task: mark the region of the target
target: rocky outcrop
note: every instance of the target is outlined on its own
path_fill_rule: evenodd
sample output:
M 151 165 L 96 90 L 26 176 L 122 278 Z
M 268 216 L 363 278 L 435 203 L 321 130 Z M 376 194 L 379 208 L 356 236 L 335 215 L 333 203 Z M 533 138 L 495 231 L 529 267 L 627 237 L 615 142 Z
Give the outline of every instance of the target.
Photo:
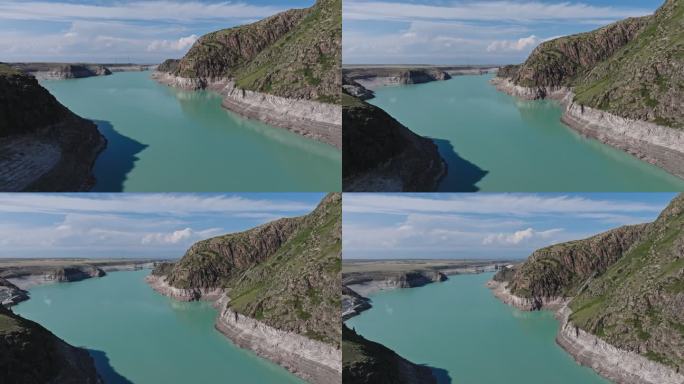
M 342 352 L 339 346 L 335 346 L 305 337 L 296 333 L 279 330 L 255 319 L 243 315 L 232 310 L 227 302 L 218 304 L 222 309 L 215 325 L 218 330 L 225 335 L 238 346 L 252 350 L 258 355 L 268 359 L 284 367 L 308 382 L 324 384 L 341 382 L 340 377 L 342 356 Z
M 48 191 L 52 192 L 73 191 L 84 191 L 90 189 L 95 183 L 92 171 L 96 158 L 106 145 L 106 140 L 99 132 L 95 124 L 77 116 L 61 104 L 31 76 L 24 74 L 0 63 L 0 149 L 4 155 L 0 159 L 0 191 Z
M 15 285 L 5 279 L 0 278 L 0 306 L 5 306 L 7 307 L 18 304 L 19 302 L 24 301 L 29 299 L 28 292 L 19 288 Z
M 417 271 L 397 272 L 376 271 L 370 272 L 357 272 L 345 273 L 343 277 L 343 284 L 358 292 L 362 291 L 364 295 L 380 290 L 420 287 L 431 283 L 444 281 L 449 278 L 443 273 L 435 270 L 415 270 Z
M 451 75 L 439 68 L 433 67 L 416 68 L 406 67 L 368 67 L 362 68 L 344 69 L 343 74 L 349 81 L 353 81 L 366 88 L 375 88 L 380 86 L 395 85 L 420 84 L 435 81 L 451 80 Z
M 435 384 L 438 382 L 429 367 L 415 364 L 405 359 L 390 349 L 378 343 L 368 340 L 343 324 L 343 330 L 342 379 L 343 383 L 358 384 Z
M 153 274 L 146 276 L 145 280 L 154 290 L 161 294 L 180 301 L 196 301 L 201 300 L 214 301 L 220 299 L 224 294 L 224 290 L 221 288 L 191 288 L 183 289 L 174 287 L 166 282 L 166 277 Z
M 174 264 L 159 264 L 148 279 L 153 288 L 164 294 L 184 300 L 209 299 L 219 298 L 216 304 L 221 314 L 215 326 L 238 344 L 282 365 L 301 377 L 314 382 L 327 383 L 334 376 L 340 378 L 340 300 L 339 291 L 341 276 L 341 194 L 333 193 L 326 196 L 314 211 L 304 216 L 277 220 L 244 232 L 217 237 L 196 243 L 186 253 L 182 259 Z M 220 295 L 224 288 L 227 295 Z
M 225 97 L 223 106 L 246 117 L 251 118 L 307 136 L 339 148 L 341 141 L 341 110 L 339 106 L 341 86 L 341 75 L 339 69 L 341 61 L 341 0 L 318 0 L 311 8 L 289 10 L 252 24 L 222 30 L 202 36 L 180 61 L 167 60 L 160 65 L 154 77 L 164 84 L 192 89 L 218 89 Z
M 343 285 L 342 290 L 342 320 L 345 321 L 351 318 L 372 307 L 369 299 L 360 295 L 352 289 L 345 285 Z
M 31 75 L 41 80 L 58 80 L 110 75 L 112 73 L 109 68 L 103 65 L 97 64 L 55 63 L 13 63 L 13 67 L 23 72 Z
M 376 97 L 373 91 L 366 88 L 354 80 L 350 78 L 345 74 L 343 77 L 343 92 L 358 99 L 363 100 L 367 100 Z
M 545 308 L 544 303 L 552 303 L 556 305 L 567 297 L 574 296 L 588 278 L 605 272 L 635 244 L 640 240 L 647 226 L 643 224 L 622 227 L 617 229 L 605 232 L 587 239 L 553 245 L 536 251 L 521 265 L 515 267 L 515 272 L 506 279 L 495 277 L 499 281 L 508 283 L 505 289 L 520 300 L 513 297 L 508 299 L 520 307 L 535 310 Z M 499 276 L 505 272 L 499 271 Z
M 571 355 L 578 363 L 590 367 L 603 376 L 615 383 L 622 384 L 678 384 L 684 382 L 684 375 L 634 352 L 617 348 L 598 337 L 587 332 L 576 326 L 568 320 L 572 312 L 567 306 L 563 306 L 557 313 L 560 323 L 560 329 L 556 337 L 556 342 Z
M 681 348 L 684 338 L 681 331 L 684 323 L 684 304 L 682 293 L 684 278 L 684 195 L 678 195 L 653 223 L 623 227 L 583 240 L 556 245 L 538 251 L 517 269 L 509 281 L 510 291 L 506 291 L 506 278 L 490 284 L 496 289 L 503 287 L 497 296 L 512 304 L 521 304 L 524 310 L 530 299 L 566 299 L 570 301 L 560 315 L 570 323 L 564 325 L 558 341 L 581 362 L 589 365 L 609 378 L 627 383 L 679 379 L 675 374 L 684 368 L 684 353 Z M 623 351 L 629 352 L 624 370 L 615 367 L 616 356 L 624 355 Z M 546 306 L 543 302 L 526 309 L 538 309 Z M 648 365 L 642 362 L 648 358 Z
M 3 382 L 10 383 L 100 384 L 103 382 L 96 371 L 94 363 L 87 351 L 71 346 L 35 322 L 23 318 L 0 306 L 0 374 Z
M 342 115 L 344 129 L 343 134 L 343 190 L 348 192 L 361 191 L 371 192 L 376 191 L 436 191 L 439 182 L 446 174 L 448 168 L 440 155 L 437 146 L 429 139 L 415 134 L 381 109 L 349 95 L 345 94 Z
M 90 278 L 106 276 L 106 274 L 102 269 L 92 266 L 76 266 L 74 267 L 61 267 L 45 273 L 43 277 L 46 281 L 65 282 L 71 282 L 78 281 Z

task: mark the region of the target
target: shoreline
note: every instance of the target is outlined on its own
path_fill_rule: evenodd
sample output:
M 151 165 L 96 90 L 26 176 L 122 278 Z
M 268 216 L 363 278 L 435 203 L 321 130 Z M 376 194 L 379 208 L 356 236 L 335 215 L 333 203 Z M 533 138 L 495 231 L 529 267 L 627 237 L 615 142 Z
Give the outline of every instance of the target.
M 162 84 L 187 90 L 208 89 L 219 93 L 223 98 L 222 107 L 243 117 L 260 121 L 271 126 L 288 130 L 301 136 L 327 144 L 341 150 L 342 142 L 342 106 L 309 100 L 291 99 L 237 88 L 233 82 L 227 79 L 199 79 L 178 77 L 164 72 L 155 71 L 151 74 L 153 79 Z
M 298 377 L 315 384 L 325 384 L 335 382 L 341 377 L 341 349 L 306 337 L 295 333 L 283 331 L 270 326 L 257 320 L 233 311 L 228 305 L 229 299 L 221 288 L 209 289 L 179 289 L 171 286 L 166 282 L 164 277 L 150 275 L 144 279 L 152 289 L 165 296 L 181 301 L 205 300 L 213 302 L 213 305 L 219 312 L 215 320 L 215 328 L 234 344 L 240 348 L 251 350 L 257 355 L 283 367 Z
M 519 86 L 512 83 L 510 79 L 496 77 L 490 81 L 498 91 L 526 100 L 533 100 L 543 98 L 547 98 L 559 101 L 564 110 L 561 121 L 564 125 L 585 137 L 594 139 L 604 144 L 620 150 L 640 160 L 656 166 L 674 176 L 684 180 L 684 132 L 671 128 L 648 122 L 629 119 L 618 116 L 608 112 L 576 104 L 573 100 L 574 94 L 571 89 L 564 87 L 550 88 L 546 87 L 532 88 Z
M 559 328 L 555 339 L 557 344 L 562 348 L 579 364 L 591 368 L 599 375 L 618 384 L 676 384 L 684 382 L 684 377 L 665 365 L 660 364 L 636 353 L 618 348 L 595 336 L 573 325 L 569 320 L 571 309 L 567 306 L 572 298 L 556 298 L 543 303 L 541 307 L 536 309 L 553 311 L 556 318 L 559 322 Z M 505 304 L 524 311 L 535 310 L 529 306 L 532 299 L 523 298 L 513 295 L 506 287 L 507 283 L 490 280 L 487 285 L 495 296 Z

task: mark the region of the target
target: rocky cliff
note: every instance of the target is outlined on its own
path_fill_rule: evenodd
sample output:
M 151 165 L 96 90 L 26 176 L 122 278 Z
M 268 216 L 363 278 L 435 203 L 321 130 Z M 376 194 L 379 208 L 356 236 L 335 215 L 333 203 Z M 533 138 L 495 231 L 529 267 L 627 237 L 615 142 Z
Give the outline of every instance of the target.
M 684 48 L 684 3 L 680 0 L 667 0 L 653 16 L 626 19 L 591 32 L 559 38 L 540 44 L 520 67 L 509 67 L 499 72 L 499 76 L 510 77 L 515 85 L 534 89 L 536 98 L 544 98 L 551 89 L 571 86 L 574 92 L 574 102 L 582 106 L 601 110 L 625 118 L 677 128 L 684 128 L 684 109 L 681 102 L 684 98 L 684 57 L 680 54 Z
M 75 384 L 98 384 L 103 382 L 97 373 L 92 359 L 87 351 L 71 346 L 38 324 L 23 318 L 0 306 L 0 376 L 2 382 L 13 383 L 41 384 L 46 383 Z
M 97 64 L 55 63 L 13 63 L 11 66 L 25 73 L 30 74 L 39 79 L 44 80 L 57 80 L 109 75 L 112 73 L 109 68 L 103 65 Z
M 441 157 L 435 144 L 429 139 L 417 135 L 401 124 L 381 109 L 345 93 L 343 97 L 343 112 L 342 116 L 344 129 L 343 134 L 343 191 L 433 191 L 447 171 L 446 164 Z
M 61 104 L 31 76 L 27 75 L 4 64 L 0 64 L 0 152 L 4 153 L 0 161 L 0 191 L 81 191 L 90 189 L 94 183 L 92 169 L 97 156 L 106 144 L 104 137 L 99 133 L 95 124 L 77 116 Z
M 217 31 L 201 37 L 183 58 L 176 62 L 168 60 L 158 67 L 157 80 L 167 84 L 191 89 L 208 88 L 217 90 L 225 96 L 224 107 L 242 115 L 299 133 L 339 147 L 341 132 L 340 107 L 341 77 L 341 0 L 317 0 L 312 7 L 305 9 L 295 9 L 280 13 L 252 24 Z M 328 131 L 334 138 L 328 139 L 320 130 Z M 285 113 L 278 107 L 285 105 Z
M 389 85 L 396 85 L 419 84 L 435 81 L 451 80 L 451 75 L 447 72 L 439 68 L 433 67 L 367 67 L 365 68 L 348 68 L 343 70 L 344 76 L 351 81 L 356 82 L 365 87 L 375 87 Z
M 106 276 L 106 273 L 101 269 L 93 266 L 85 265 L 84 266 L 62 267 L 55 269 L 44 274 L 43 278 L 48 281 L 65 282 L 71 282 L 78 281 L 90 278 Z
M 557 245 L 537 252 L 517 270 L 508 283 L 515 298 L 543 298 L 565 296 L 570 300 L 567 306 L 571 311 L 567 323 L 597 337 L 614 347 L 640 355 L 676 373 L 684 369 L 684 352 L 681 347 L 684 342 L 682 331 L 684 322 L 684 194 L 673 200 L 655 222 L 643 225 L 624 227 L 584 240 Z M 598 357 L 590 364 L 601 373 L 610 365 Z
M 15 285 L 3 278 L 0 278 L 0 306 L 4 306 L 8 307 L 29 299 L 28 292 L 19 288 Z
M 372 307 L 369 299 L 360 295 L 352 289 L 345 285 L 342 285 L 342 320 L 345 321 L 351 318 Z
M 428 367 L 415 364 L 403 358 L 390 349 L 378 343 L 368 340 L 343 324 L 342 334 L 343 364 L 342 379 L 344 383 L 359 384 L 436 384 L 437 381 Z
M 339 374 L 340 334 L 339 321 L 340 317 L 341 255 L 341 194 L 333 193 L 325 197 L 314 211 L 305 216 L 277 220 L 248 231 L 219 237 L 199 242 L 192 246 L 181 260 L 174 265 L 164 264 L 156 268 L 151 279 L 154 287 L 161 292 L 182 299 L 193 299 L 206 294 L 227 291 L 227 296 L 217 302 L 221 313 L 216 326 L 226 335 L 263 356 L 281 364 L 303 378 L 316 382 L 324 382 L 331 377 L 331 371 Z M 304 345 L 296 341 L 297 337 L 306 339 L 318 350 L 327 352 L 312 355 Z M 265 349 L 269 334 L 282 336 L 281 343 Z M 293 353 L 304 357 L 300 364 L 286 357 Z M 255 326 L 263 331 L 253 333 Z M 160 281 L 165 284 L 160 290 Z

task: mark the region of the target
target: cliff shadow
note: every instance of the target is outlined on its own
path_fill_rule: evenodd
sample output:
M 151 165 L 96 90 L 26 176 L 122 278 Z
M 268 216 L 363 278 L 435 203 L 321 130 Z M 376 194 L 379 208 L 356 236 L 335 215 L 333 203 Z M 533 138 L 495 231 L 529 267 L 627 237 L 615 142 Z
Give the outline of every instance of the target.
M 149 146 L 123 135 L 116 131 L 110 122 L 101 120 L 92 120 L 97 126 L 102 135 L 106 137 L 107 141 L 107 146 L 103 152 L 99 155 L 94 168 L 94 173 L 97 180 L 95 185 L 92 191 L 101 192 L 119 192 L 123 191 L 123 186 L 128 174 L 134 168 L 136 160 L 139 160 L 138 154 Z
M 453 146 L 449 140 L 442 139 L 430 138 L 437 146 L 440 154 L 448 166 L 447 174 L 441 181 L 438 187 L 438 191 L 443 192 L 477 192 L 480 188 L 475 185 L 486 176 L 490 172 L 482 169 L 473 163 L 463 158 L 456 153 Z
M 105 352 L 97 350 L 91 349 L 87 350 L 93 359 L 95 364 L 96 369 L 98 373 L 106 384 L 133 384 L 133 382 L 120 374 L 111 366 L 110 361 Z
M 433 376 L 436 380 L 438 384 L 450 384 L 452 383 L 452 379 L 449 373 L 446 369 L 432 367 L 428 365 L 421 365 L 431 370 Z

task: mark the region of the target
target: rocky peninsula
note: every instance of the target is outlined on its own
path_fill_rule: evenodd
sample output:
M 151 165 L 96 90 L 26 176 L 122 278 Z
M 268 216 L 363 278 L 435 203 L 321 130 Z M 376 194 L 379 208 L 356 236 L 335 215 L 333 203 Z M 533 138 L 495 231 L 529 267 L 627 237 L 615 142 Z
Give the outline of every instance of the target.
M 653 15 L 620 21 L 591 32 L 559 38 L 540 44 L 523 64 L 504 67 L 493 82 L 499 90 L 524 99 L 551 98 L 561 100 L 565 110 L 562 122 L 586 136 L 591 137 L 629 153 L 640 159 L 656 165 L 679 177 L 684 178 L 684 107 L 684 89 L 675 85 L 684 82 L 684 60 L 678 53 L 682 47 L 671 42 L 681 40 L 681 21 L 684 14 L 684 5 L 678 0 L 667 0 Z
M 314 383 L 339 382 L 341 374 L 341 331 L 339 327 L 341 272 L 341 194 L 333 193 L 325 197 L 314 211 L 305 216 L 280 219 L 243 232 L 220 236 L 195 243 L 178 262 L 158 264 L 148 281 L 154 289 L 161 293 L 180 300 L 212 300 L 220 313 L 216 321 L 216 328 L 238 345 L 279 364 L 305 380 Z
M 25 73 L 33 76 L 39 80 L 59 80 L 81 78 L 110 75 L 115 72 L 134 71 L 144 71 L 157 67 L 153 65 L 137 64 L 130 63 L 124 64 L 104 64 L 82 63 L 60 63 L 38 62 L 32 62 L 30 63 L 8 63 L 11 67 Z
M 0 370 L 3 382 L 12 383 L 53 383 L 76 384 L 100 384 L 104 382 L 98 374 L 93 360 L 87 351 L 68 344 L 37 323 L 23 318 L 0 304 Z
M 341 75 L 338 70 L 341 64 L 341 0 L 317 0 L 312 7 L 305 9 L 295 9 L 280 13 L 252 24 L 221 30 L 202 36 L 181 60 L 167 60 L 158 67 L 153 77 L 162 83 L 186 89 L 209 89 L 219 92 L 224 98 L 223 107 L 249 118 L 260 120 L 271 125 L 287 129 L 304 136 L 341 148 L 341 108 L 340 104 Z
M 92 171 L 96 158 L 106 145 L 106 140 L 99 132 L 95 124 L 74 114 L 55 99 L 47 90 L 40 86 L 35 78 L 4 64 L 0 64 L 0 153 L 4 154 L 0 160 L 0 191 L 49 191 L 53 192 L 76 191 L 87 191 L 94 185 L 95 181 Z
M 361 96 L 369 92 L 357 83 L 347 83 L 343 96 L 343 107 L 342 116 L 344 128 L 343 137 L 343 190 L 348 192 L 361 191 L 434 191 L 447 172 L 447 165 L 440 155 L 437 147 L 432 140 L 419 136 L 397 121 L 383 110 L 347 93 L 349 91 Z
M 684 381 L 681 371 L 684 365 L 684 355 L 681 348 L 684 307 L 681 300 L 684 275 L 681 246 L 684 240 L 684 195 L 678 195 L 653 223 L 621 227 L 586 239 L 556 245 L 536 251 L 524 264 L 499 271 L 490 284 L 498 298 L 523 310 L 555 309 L 562 324 L 556 341 L 580 363 L 589 366 L 605 377 L 618 383 L 680 383 Z

